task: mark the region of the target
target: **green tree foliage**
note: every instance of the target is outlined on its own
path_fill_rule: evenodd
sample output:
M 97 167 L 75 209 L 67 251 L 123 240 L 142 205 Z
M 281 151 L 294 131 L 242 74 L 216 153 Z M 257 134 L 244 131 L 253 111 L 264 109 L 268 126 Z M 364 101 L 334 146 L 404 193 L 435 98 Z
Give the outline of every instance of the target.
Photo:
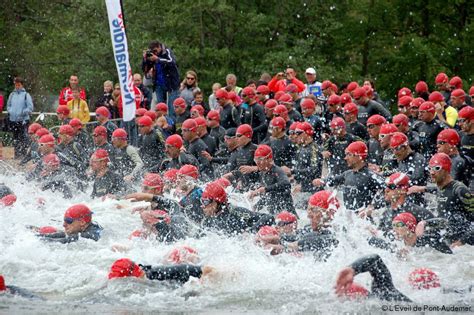
M 303 70 L 310 66 L 317 68 L 320 80 L 329 79 L 337 83 L 355 80 L 361 82 L 366 77 L 375 79 L 377 89 L 384 98 L 394 98 L 398 89 L 403 86 L 413 87 L 421 78 L 432 85 L 435 75 L 441 71 L 463 77 L 466 89 L 472 84 L 474 69 L 474 36 L 472 19 L 474 8 L 468 0 L 435 1 L 431 0 L 362 0 L 358 1 L 296 0 L 282 1 L 242 0 L 238 1 L 196 0 L 173 1 L 155 0 L 123 0 L 132 68 L 139 73 L 142 53 L 150 40 L 158 39 L 174 50 L 183 77 L 186 70 L 193 69 L 198 73 L 200 85 L 208 95 L 213 82 L 225 83 L 225 74 L 232 72 L 238 76 L 240 86 L 248 79 L 258 79 L 263 72 L 275 73 L 289 66 L 294 67 L 302 78 Z M 48 103 L 41 95 L 57 94 L 66 83 L 70 74 L 76 73 L 90 96 L 101 94 L 103 80 L 117 78 L 110 39 L 105 2 L 98 0 L 51 0 L 43 2 L 32 0 L 13 0 L 0 2 L 0 89 L 10 91 L 12 77 L 18 74 L 25 77 L 37 103 Z

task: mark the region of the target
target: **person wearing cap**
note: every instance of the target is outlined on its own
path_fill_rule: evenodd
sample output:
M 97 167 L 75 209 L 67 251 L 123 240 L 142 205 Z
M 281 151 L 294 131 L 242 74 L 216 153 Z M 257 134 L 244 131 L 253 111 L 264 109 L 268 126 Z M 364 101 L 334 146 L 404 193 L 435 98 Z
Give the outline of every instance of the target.
M 274 215 L 282 211 L 288 211 L 296 214 L 291 193 L 291 185 L 288 176 L 282 168 L 277 166 L 274 162 L 272 149 L 267 145 L 259 145 L 255 151 L 254 155 L 254 159 L 256 166 L 253 170 L 254 172 L 258 172 L 260 179 L 260 187 L 249 192 L 249 198 L 252 199 L 258 195 L 261 197 L 255 206 L 256 209 L 261 209 L 266 206 L 268 211 Z
M 378 173 L 387 176 L 393 173 L 396 167 L 396 158 L 393 151 L 390 147 L 390 141 L 392 136 L 398 129 L 394 124 L 386 123 L 381 126 L 379 133 L 380 146 L 383 151 L 382 157 L 382 161 L 378 168 L 374 167 L 373 170 Z
M 217 165 L 213 165 L 217 174 L 224 174 L 229 171 L 229 161 L 231 157 L 238 148 L 239 146 L 239 138 L 236 137 L 236 128 L 230 128 L 225 131 L 224 140 L 224 145 L 219 148 L 218 152 L 213 156 L 205 151 L 201 154 L 206 158 L 212 163 Z
M 432 231 L 426 234 L 416 233 L 416 229 L 418 222 L 414 215 L 408 212 L 402 212 L 394 217 L 392 221 L 393 230 L 395 235 L 396 239 L 402 240 L 406 247 L 426 247 L 428 246 L 442 253 L 447 254 L 451 254 L 453 253 L 449 246 L 444 242 L 440 233 Z
M 56 150 L 62 154 L 67 160 L 68 164 L 75 168 L 80 178 L 84 177 L 87 166 L 85 159 L 84 153 L 86 152 L 82 146 L 76 141 L 74 129 L 69 125 L 63 125 L 59 128 L 58 143 Z
M 145 210 L 140 212 L 140 216 L 143 222 L 143 231 L 147 238 L 154 236 L 157 241 L 169 244 L 186 238 L 189 233 L 188 228 L 188 224 L 185 218 L 178 213 L 172 215 L 164 210 Z
M 57 117 L 60 123 L 60 125 L 65 125 L 70 123 L 68 122 L 72 119 L 68 116 L 70 116 L 70 112 L 69 108 L 65 105 L 60 105 L 56 110 Z
M 93 139 L 93 143 L 94 145 L 93 150 L 95 151 L 99 149 L 103 149 L 107 151 L 109 155 L 109 161 L 110 159 L 109 167 L 115 167 L 115 153 L 116 151 L 112 144 L 110 144 L 107 140 L 107 129 L 103 126 L 98 126 L 96 127 L 95 127 L 92 135 Z
M 95 110 L 96 118 L 96 119 L 99 123 L 99 126 L 103 126 L 107 131 L 107 141 L 111 143 L 112 133 L 118 128 L 115 123 L 109 120 L 111 116 L 111 114 L 107 107 L 103 106 L 100 107 Z
M 416 84 L 415 89 L 415 91 L 418 98 L 421 98 L 425 100 L 423 101 L 427 101 L 430 93 L 429 90 L 429 88 L 426 82 L 424 81 L 420 81 Z
M 13 192 L 8 186 L 3 183 L 0 183 L 0 206 L 10 206 L 14 204 L 16 202 L 17 198 L 15 194 Z
M 305 84 L 296 78 L 296 74 L 295 70 L 291 68 L 287 68 L 285 72 L 286 73 L 281 72 L 277 73 L 268 84 L 268 86 L 272 92 L 285 91 L 287 85 L 292 84 L 292 83 L 296 85 L 298 89 L 298 93 L 302 93 L 306 88 Z
M 173 105 L 174 111 L 176 115 L 175 123 L 176 133 L 181 134 L 181 127 L 184 122 L 185 121 L 190 118 L 190 112 L 187 105 L 185 100 L 183 98 L 179 97 L 174 100 Z
M 89 122 L 90 118 L 89 109 L 87 102 L 85 100 L 81 99 L 80 91 L 77 87 L 72 90 L 72 94 L 73 98 L 69 101 L 68 101 L 66 105 L 70 111 L 69 118 L 74 119 L 72 118 L 76 118 L 79 119 L 82 123 L 86 123 Z
M 42 170 L 39 178 L 41 182 L 40 188 L 42 191 L 49 190 L 53 192 L 57 192 L 62 193 L 64 199 L 68 199 L 72 198 L 73 194 L 70 186 L 74 185 L 76 189 L 80 187 L 78 184 L 79 180 L 75 175 L 75 170 L 65 165 L 61 165 L 60 159 L 55 153 L 46 155 L 42 159 Z
M 378 169 L 378 166 L 382 164 L 383 154 L 383 150 L 380 144 L 380 137 L 379 137 L 381 126 L 386 123 L 386 119 L 380 115 L 372 115 L 367 121 L 367 131 L 370 138 L 367 144 L 368 146 L 368 160 L 369 168 L 376 170 Z
M 164 157 L 165 142 L 165 138 L 162 132 L 161 128 L 155 127 L 153 122 L 151 118 L 147 116 L 142 116 L 138 121 L 137 125 L 139 134 L 137 147 L 142 161 L 143 161 L 145 170 L 149 170 L 154 167 L 158 166 L 161 164 Z
M 226 130 L 226 129 L 221 126 L 220 123 L 220 115 L 218 111 L 216 110 L 211 110 L 207 115 L 207 127 L 208 127 L 210 131 L 209 132 L 210 136 L 211 136 L 217 140 L 218 144 L 218 149 L 221 149 L 224 145 L 224 138 Z
M 123 178 L 125 181 L 130 182 L 139 179 L 141 174 L 143 170 L 144 164 L 137 149 L 131 145 L 129 145 L 127 140 L 128 134 L 124 129 L 120 128 L 114 131 L 112 135 L 112 144 L 116 149 L 115 160 L 116 166 L 115 168 Z
M 258 85 L 256 89 L 256 94 L 258 103 L 262 106 L 264 106 L 266 102 L 269 98 L 269 96 L 271 92 L 267 84 L 263 83 L 259 85 Z
M 155 112 L 157 116 L 156 124 L 162 129 L 166 137 L 170 135 L 175 133 L 175 123 L 174 119 L 169 116 L 168 113 L 168 106 L 164 103 L 158 103 L 155 108 Z
M 189 281 L 191 277 L 203 279 L 216 272 L 213 268 L 206 265 L 200 266 L 189 264 L 168 265 L 156 266 L 137 264 L 127 258 L 122 258 L 114 262 L 111 267 L 108 276 L 109 280 L 117 278 L 131 277 L 142 278 L 146 278 L 150 280 L 164 281 L 168 281 L 173 284 L 179 284 L 181 285 Z
M 448 155 L 444 153 L 437 153 L 429 160 L 429 170 L 431 179 L 436 183 L 437 189 L 427 186 L 414 186 L 409 189 L 409 194 L 416 193 L 427 192 L 436 193 L 436 198 L 437 212 L 439 217 L 447 219 L 449 222 L 448 231 L 445 237 L 452 247 L 467 244 L 474 244 L 474 234 L 472 224 L 474 220 L 474 197 L 467 187 L 461 182 L 454 180 L 450 174 L 452 165 L 452 161 Z
M 241 123 L 244 124 L 248 124 L 252 127 L 253 131 L 253 136 L 252 141 L 255 143 L 260 143 L 265 137 L 267 129 L 266 117 L 262 106 L 258 104 L 256 99 L 255 90 L 251 87 L 247 87 L 242 90 L 241 96 L 244 102 L 239 107 L 240 111 Z
M 254 159 L 254 153 L 257 147 L 252 141 L 253 131 L 250 125 L 244 124 L 238 127 L 235 132 L 236 150 L 232 151 L 226 167 L 227 173 L 223 176 L 234 182 L 241 182 L 243 188 L 247 188 L 258 180 L 258 176 L 252 173 L 256 171 Z
M 323 128 L 324 132 L 328 134 L 331 133 L 330 123 L 334 118 L 338 117 L 343 118 L 342 108 L 341 104 L 342 100 L 342 95 L 341 97 L 337 95 L 331 95 L 328 99 L 326 103 L 326 110 L 323 111 L 322 116 Z M 352 100 L 349 94 L 345 94 L 348 99 L 348 102 L 352 102 Z
M 34 123 L 29 126 L 27 131 L 28 133 L 29 140 L 29 144 L 26 149 L 25 155 L 21 161 L 20 160 L 20 165 L 24 165 L 31 161 L 31 163 L 37 163 L 40 158 L 38 151 L 38 142 L 39 138 L 36 134 L 37 131 L 43 127 L 38 123 Z
M 346 103 L 343 109 L 344 119 L 346 123 L 346 128 L 347 132 L 365 141 L 369 140 L 369 136 L 366 127 L 357 120 L 358 108 L 354 103 Z
M 448 155 L 452 161 L 451 174 L 454 180 L 461 181 L 468 187 L 472 175 L 470 171 L 468 163 L 465 158 L 460 155 L 458 148 L 460 141 L 460 137 L 456 130 L 452 129 L 445 129 L 438 134 L 437 141 L 437 153 L 444 153 Z
M 271 224 L 275 221 L 271 215 L 254 212 L 247 209 L 230 204 L 227 198 L 227 194 L 222 186 L 216 182 L 210 182 L 205 188 L 202 194 L 201 201 L 201 205 L 204 216 L 202 223 L 202 227 L 210 230 L 224 233 L 230 235 L 240 234 L 247 231 L 256 232 L 261 227 L 265 225 Z
M 324 142 L 323 146 L 323 150 L 322 154 L 323 158 L 327 160 L 328 169 L 329 173 L 333 175 L 337 175 L 342 173 L 347 169 L 347 165 L 343 158 L 345 150 L 349 144 L 360 139 L 346 131 L 346 127 L 345 123 L 343 119 L 339 117 L 335 117 L 330 123 L 330 126 L 332 135 Z
M 314 138 L 319 144 L 321 141 L 323 129 L 323 119 L 320 115 L 316 114 L 316 105 L 315 101 L 310 98 L 303 98 L 300 103 L 303 119 L 304 121 L 309 123 L 312 127 L 314 132 Z
M 268 125 L 272 118 L 273 120 L 273 112 L 276 107 L 278 104 L 278 102 L 274 99 L 268 99 L 264 106 L 264 109 Z
M 274 156 L 274 161 L 276 165 L 283 168 L 285 172 L 289 173 L 293 165 L 293 160 L 296 154 L 297 150 L 296 146 L 291 142 L 286 134 L 286 123 L 282 117 L 276 117 L 271 120 L 269 127 L 271 134 L 270 138 L 264 144 L 269 145 L 272 149 Z
M 67 209 L 64 215 L 64 220 L 63 225 L 64 231 L 60 231 L 53 233 L 41 234 L 37 234 L 37 236 L 46 241 L 55 242 L 66 244 L 77 241 L 81 238 L 90 239 L 96 241 L 100 240 L 103 228 L 95 222 L 92 222 L 92 216 L 93 212 L 84 204 L 75 204 Z
M 274 255 L 284 252 L 312 252 L 317 260 L 325 260 L 331 255 L 332 251 L 339 243 L 335 236 L 332 226 L 332 222 L 335 214 L 339 208 L 339 202 L 335 196 L 335 193 L 323 190 L 314 194 L 309 198 L 307 206 L 307 216 L 310 221 L 310 225 L 302 229 L 296 231 L 294 238 L 289 238 L 288 242 L 283 238 L 279 239 L 281 244 L 271 245 L 271 254 Z
M 78 75 L 71 75 L 69 79 L 69 85 L 61 90 L 59 97 L 59 104 L 60 106 L 67 105 L 68 102 L 73 99 L 73 90 L 75 89 L 79 90 L 80 97 L 82 100 L 86 100 L 86 94 L 84 88 L 80 88 L 79 85 L 79 80 L 77 76 Z
M 409 117 L 411 129 L 417 131 L 418 133 L 418 127 L 422 122 L 419 118 L 419 108 L 425 101 L 423 98 L 420 97 L 413 99 L 414 100 L 410 103 L 409 110 L 407 113 L 408 118 Z
M 93 187 L 91 195 L 91 198 L 95 198 L 102 197 L 109 195 L 120 195 L 124 193 L 129 189 L 128 185 L 124 182 L 122 177 L 111 170 L 108 165 L 110 160 L 109 155 L 107 151 L 103 149 L 97 149 L 92 155 L 89 161 L 90 169 L 91 169 L 94 182 L 93 183 Z
M 408 190 L 411 185 L 409 177 L 405 173 L 397 172 L 388 177 L 385 182 L 384 198 L 387 204 L 375 210 L 376 212 L 381 213 L 377 229 L 385 235 L 392 231 L 392 221 L 395 216 L 403 212 L 408 212 L 414 215 L 418 222 L 425 220 L 433 219 L 434 217 L 433 213 L 419 205 L 415 204 L 408 196 Z M 368 209 L 363 214 L 369 217 L 372 217 L 372 209 Z M 377 206 L 378 202 L 373 205 Z
M 468 106 L 467 102 L 466 101 L 468 97 L 470 101 L 470 97 L 466 95 L 466 94 L 463 89 L 459 88 L 452 91 L 450 97 L 450 104 L 459 114 L 459 111 L 463 109 L 464 107 Z
M 322 160 L 321 150 L 317 143 L 314 140 L 314 131 L 311 125 L 308 122 L 298 123 L 295 130 L 296 139 L 299 149 L 295 156 L 294 163 L 292 170 L 292 174 L 294 177 L 296 184 L 293 190 L 293 193 L 312 193 L 315 189 L 311 182 L 313 179 L 321 177 L 322 171 Z M 306 202 L 306 198 L 302 198 L 304 202 Z
M 458 126 L 459 126 L 462 132 L 461 137 L 460 147 L 461 153 L 464 157 L 470 157 L 470 158 L 474 156 L 474 107 L 466 106 L 459 112 Z M 474 174 L 471 179 L 470 190 L 474 192 Z M 472 164 L 471 158 L 468 163 Z
M 378 114 L 382 116 L 387 120 L 390 121 L 392 117 L 391 113 L 382 105 L 373 100 L 370 100 L 365 89 L 361 87 L 357 87 L 352 93 L 354 101 L 359 107 L 358 115 L 358 119 L 361 124 L 366 125 L 368 118 L 373 115 Z
M 218 139 L 215 138 L 211 136 L 208 132 L 206 119 L 203 117 L 198 117 L 194 119 L 197 125 L 196 132 L 197 130 L 197 135 L 202 139 L 207 146 L 208 149 L 206 151 L 212 155 L 217 151 L 219 143 Z
M 193 165 L 199 168 L 199 162 L 194 156 L 183 150 L 183 139 L 179 135 L 175 134 L 167 138 L 165 144 L 165 152 L 167 156 L 162 162 L 159 168 L 162 171 L 175 168 L 178 169 L 187 164 Z
M 416 129 L 419 134 L 420 140 L 420 153 L 422 153 L 427 160 L 436 152 L 436 140 L 439 133 L 444 129 L 436 118 L 436 112 L 435 105 L 431 102 L 428 101 L 421 104 L 419 108 L 419 118 L 421 122 Z
M 69 124 L 74 130 L 74 135 L 77 142 L 86 150 L 86 154 L 89 155 L 91 154 L 93 145 L 91 136 L 83 126 L 82 122 L 78 119 L 77 118 L 73 118 L 69 123 Z
M 300 114 L 301 108 L 299 111 L 295 110 L 293 97 L 289 94 L 285 93 L 279 98 L 278 103 L 285 106 L 288 112 L 288 116 L 289 120 L 294 121 L 303 121 L 303 119 L 301 113 Z M 290 84 L 289 87 L 294 86 L 293 84 Z
M 188 144 L 186 151 L 197 159 L 199 163 L 199 171 L 201 175 L 209 179 L 214 177 L 214 171 L 212 166 L 208 159 L 201 153 L 205 151 L 209 153 L 209 149 L 207 145 L 199 136 L 198 131 L 198 127 L 197 123 L 195 119 L 187 119 L 182 125 L 182 130 L 183 138 Z
M 337 175 L 330 174 L 326 179 L 322 179 L 318 178 L 312 181 L 314 186 L 319 187 L 326 185 L 331 186 L 342 186 L 344 203 L 347 209 L 359 211 L 374 202 L 374 199 L 383 188 L 383 180 L 374 172 L 368 169 L 367 162 L 368 149 L 365 143 L 361 141 L 355 141 L 348 145 L 345 151 L 345 160 L 349 169 L 341 174 Z
M 437 91 L 438 91 L 442 94 L 444 101 L 445 102 L 449 102 L 450 97 L 450 93 L 449 78 L 445 73 L 441 72 L 435 77 L 435 83 Z
M 241 123 L 240 117 L 239 110 L 233 106 L 232 102 L 229 98 L 228 92 L 224 89 L 220 89 L 216 91 L 216 99 L 219 106 L 220 116 L 220 122 L 221 126 L 225 129 L 233 128 L 237 128 Z
M 442 94 L 437 91 L 433 91 L 429 97 L 429 101 L 434 103 L 435 106 L 437 119 L 442 123 L 446 124 L 450 127 L 454 127 L 456 123 L 458 116 L 457 110 L 452 106 L 447 104 Z
M 353 282 L 356 275 L 368 272 L 372 278 L 372 282 L 371 291 L 365 290 L 365 294 L 361 296 L 374 297 L 386 301 L 394 301 L 411 302 L 411 300 L 395 288 L 393 283 L 391 273 L 378 254 L 374 254 L 359 258 L 347 267 L 343 269 L 338 273 L 335 288 L 336 294 L 341 295 L 348 295 L 348 291 L 354 284 Z
M 410 128 L 410 121 L 409 117 L 405 114 L 399 114 L 394 116 L 392 120 L 393 124 L 397 127 L 398 131 L 403 133 L 408 137 L 410 146 L 413 150 L 418 151 L 419 149 L 419 136 L 418 132 L 415 131 L 414 128 Z
M 315 69 L 311 67 L 307 68 L 305 72 L 305 76 L 307 83 L 305 84 L 305 88 L 303 92 L 302 91 L 302 96 L 305 97 L 311 94 L 315 96 L 315 97 L 319 97 L 322 95 L 321 82 L 317 81 L 317 74 Z
M 141 108 L 145 108 L 149 110 L 151 107 L 152 100 L 153 98 L 152 91 L 147 87 L 143 84 L 142 76 L 138 73 L 134 73 L 133 78 L 134 86 L 139 89 L 143 96 L 142 101 L 139 107 Z

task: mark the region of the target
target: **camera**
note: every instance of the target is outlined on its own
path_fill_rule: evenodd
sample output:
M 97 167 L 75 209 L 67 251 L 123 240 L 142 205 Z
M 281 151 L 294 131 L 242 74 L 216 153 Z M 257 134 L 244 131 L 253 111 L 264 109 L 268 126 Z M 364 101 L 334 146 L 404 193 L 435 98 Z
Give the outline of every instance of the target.
M 153 56 L 154 55 L 152 50 L 147 50 L 146 53 L 146 58 L 149 58 Z

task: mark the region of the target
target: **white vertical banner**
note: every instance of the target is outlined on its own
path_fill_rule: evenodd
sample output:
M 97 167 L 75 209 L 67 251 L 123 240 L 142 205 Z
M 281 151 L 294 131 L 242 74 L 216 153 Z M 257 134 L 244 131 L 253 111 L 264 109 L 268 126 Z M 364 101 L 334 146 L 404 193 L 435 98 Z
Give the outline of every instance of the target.
M 105 0 L 106 4 L 109 22 L 112 44 L 114 52 L 114 57 L 116 64 L 121 90 L 121 94 L 123 107 L 123 121 L 130 121 L 135 119 L 135 113 L 136 107 L 133 83 L 133 76 L 129 61 L 128 47 L 120 0 Z

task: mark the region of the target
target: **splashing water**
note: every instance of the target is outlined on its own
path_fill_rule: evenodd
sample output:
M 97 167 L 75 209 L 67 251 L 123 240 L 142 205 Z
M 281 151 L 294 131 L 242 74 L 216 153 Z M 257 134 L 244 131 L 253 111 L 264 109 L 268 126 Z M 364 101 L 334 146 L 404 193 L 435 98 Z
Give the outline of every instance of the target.
M 342 302 L 335 296 L 333 288 L 338 271 L 362 255 L 378 253 L 391 270 L 395 286 L 418 304 L 445 305 L 460 303 L 472 305 L 474 298 L 472 294 L 443 294 L 440 289 L 425 291 L 415 291 L 408 285 L 408 273 L 416 267 L 429 267 L 439 274 L 443 287 L 464 287 L 474 281 L 474 252 L 469 245 L 456 249 L 454 255 L 445 255 L 428 250 L 413 250 L 405 261 L 399 260 L 395 255 L 369 246 L 365 240 L 369 235 L 366 222 L 343 210 L 339 210 L 335 220 L 335 227 L 340 243 L 326 262 L 319 262 L 309 253 L 299 257 L 291 255 L 270 256 L 268 252 L 256 246 L 252 235 L 245 234 L 234 238 L 226 238 L 212 233 L 200 239 L 189 239 L 177 243 L 191 246 L 198 251 L 203 264 L 215 267 L 221 276 L 208 282 L 191 281 L 176 289 L 159 282 L 134 279 L 107 280 L 108 271 L 113 261 L 125 256 L 139 263 L 157 265 L 162 263 L 163 256 L 175 245 L 164 245 L 152 240 L 127 240 L 130 233 L 141 226 L 140 216 L 131 213 L 131 209 L 138 206 L 127 201 L 102 200 L 91 200 L 86 192 L 76 195 L 73 200 L 65 200 L 53 193 L 40 191 L 34 182 L 25 182 L 22 176 L 0 176 L 0 181 L 8 185 L 19 197 L 14 207 L 0 209 L 2 216 L 0 224 L 0 273 L 5 276 L 6 283 L 24 288 L 45 297 L 46 301 L 35 301 L 0 294 L 0 304 L 10 313 L 26 312 L 33 309 L 40 312 L 110 312 L 163 310 L 181 312 L 232 310 L 237 311 L 278 313 L 380 311 L 381 306 L 388 303 L 373 299 L 361 302 Z M 42 242 L 24 225 L 51 225 L 61 228 L 63 213 L 71 204 L 85 202 L 94 212 L 93 220 L 104 226 L 103 237 L 97 242 L 82 239 L 76 243 L 66 245 Z M 112 244 L 128 244 L 132 249 L 127 253 L 118 253 L 111 250 Z M 232 194 L 231 200 L 236 201 L 242 206 L 249 207 L 248 200 L 241 195 Z M 355 277 L 357 282 L 370 288 L 370 277 L 366 274 Z M 307 223 L 306 214 L 303 209 L 298 209 L 302 223 Z M 36 201 L 39 196 L 47 200 L 45 206 L 39 206 Z M 116 204 L 120 204 L 125 208 L 117 209 Z

